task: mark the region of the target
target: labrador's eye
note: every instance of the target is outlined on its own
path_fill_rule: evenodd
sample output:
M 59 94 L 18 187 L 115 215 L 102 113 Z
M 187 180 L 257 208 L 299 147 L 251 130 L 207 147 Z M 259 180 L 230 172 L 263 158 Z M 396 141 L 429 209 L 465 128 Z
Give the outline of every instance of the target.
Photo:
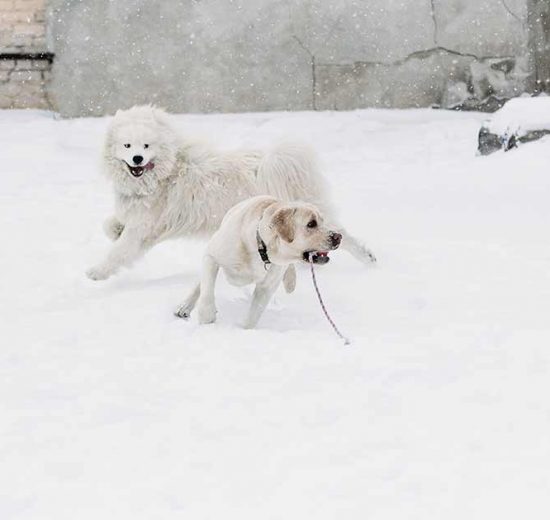
M 316 220 L 314 219 L 310 221 L 309 221 L 307 225 L 308 228 L 316 228 L 317 226 L 318 225 Z
M 124 144 L 125 149 L 126 148 L 130 148 L 131 146 L 131 144 Z
M 149 148 L 149 144 L 144 144 L 144 149 L 148 149 Z

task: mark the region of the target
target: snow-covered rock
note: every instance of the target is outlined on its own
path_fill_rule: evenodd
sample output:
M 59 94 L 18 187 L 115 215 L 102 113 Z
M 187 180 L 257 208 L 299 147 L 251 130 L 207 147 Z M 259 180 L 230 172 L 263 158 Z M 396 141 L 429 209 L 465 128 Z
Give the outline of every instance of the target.
M 550 97 L 546 96 L 524 97 L 511 99 L 489 119 L 482 124 L 478 137 L 478 150 L 480 154 L 487 155 L 501 149 L 505 151 L 517 147 L 519 143 L 524 143 L 538 139 L 550 133 Z

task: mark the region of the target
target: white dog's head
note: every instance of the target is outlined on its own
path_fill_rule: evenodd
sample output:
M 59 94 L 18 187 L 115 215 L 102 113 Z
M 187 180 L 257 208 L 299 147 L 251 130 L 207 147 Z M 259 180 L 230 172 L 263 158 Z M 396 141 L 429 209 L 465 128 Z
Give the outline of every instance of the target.
M 115 156 L 126 164 L 131 175 L 135 177 L 140 177 L 146 171 L 151 171 L 154 167 L 154 161 L 157 149 L 157 137 L 152 129 L 143 123 L 136 125 L 125 125 L 114 129 L 114 146 L 113 148 Z
M 126 192 L 150 192 L 157 184 L 159 180 L 170 174 L 175 160 L 177 149 L 176 143 L 177 137 L 170 124 L 169 117 L 163 110 L 150 106 L 138 106 L 125 110 L 118 110 L 108 129 L 104 151 L 107 174 L 111 176 L 119 188 Z
M 338 248 L 342 239 L 342 235 L 326 226 L 321 212 L 316 206 L 307 203 L 297 202 L 295 203 L 281 204 L 268 218 L 267 225 L 274 235 L 274 240 L 270 246 L 273 250 L 274 256 L 284 262 L 293 262 L 301 260 L 318 264 L 324 264 L 329 261 L 328 252 Z

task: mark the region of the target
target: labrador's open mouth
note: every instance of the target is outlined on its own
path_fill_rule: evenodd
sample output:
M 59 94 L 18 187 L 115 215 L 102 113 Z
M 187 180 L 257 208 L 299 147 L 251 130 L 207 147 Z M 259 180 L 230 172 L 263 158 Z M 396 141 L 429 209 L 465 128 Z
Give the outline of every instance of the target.
M 330 259 L 327 251 L 305 251 L 303 254 L 304 261 L 309 262 L 316 264 L 324 264 L 329 263 Z
M 137 178 L 141 177 L 145 171 L 154 169 L 154 162 L 150 162 L 143 166 L 130 166 L 127 162 L 126 164 L 129 170 L 129 171 L 132 175 L 133 176 Z

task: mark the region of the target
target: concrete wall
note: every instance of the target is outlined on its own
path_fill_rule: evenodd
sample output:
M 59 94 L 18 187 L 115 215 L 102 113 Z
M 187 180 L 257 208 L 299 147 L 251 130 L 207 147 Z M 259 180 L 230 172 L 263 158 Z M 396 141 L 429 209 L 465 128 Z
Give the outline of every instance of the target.
M 138 103 L 153 102 L 179 112 L 321 109 L 349 109 L 361 107 L 409 107 L 437 105 L 451 106 L 469 99 L 482 100 L 493 94 L 506 98 L 528 89 L 537 61 L 532 52 L 528 7 L 541 0 L 314 0 L 116 0 L 51 0 L 48 21 L 48 46 L 56 54 L 50 91 L 54 106 L 65 116 L 100 115 Z
M 44 54 L 46 50 L 45 33 L 45 0 L 0 0 L 0 108 L 49 108 L 49 103 L 46 94 L 46 85 L 49 80 L 50 60 L 48 56 Z

